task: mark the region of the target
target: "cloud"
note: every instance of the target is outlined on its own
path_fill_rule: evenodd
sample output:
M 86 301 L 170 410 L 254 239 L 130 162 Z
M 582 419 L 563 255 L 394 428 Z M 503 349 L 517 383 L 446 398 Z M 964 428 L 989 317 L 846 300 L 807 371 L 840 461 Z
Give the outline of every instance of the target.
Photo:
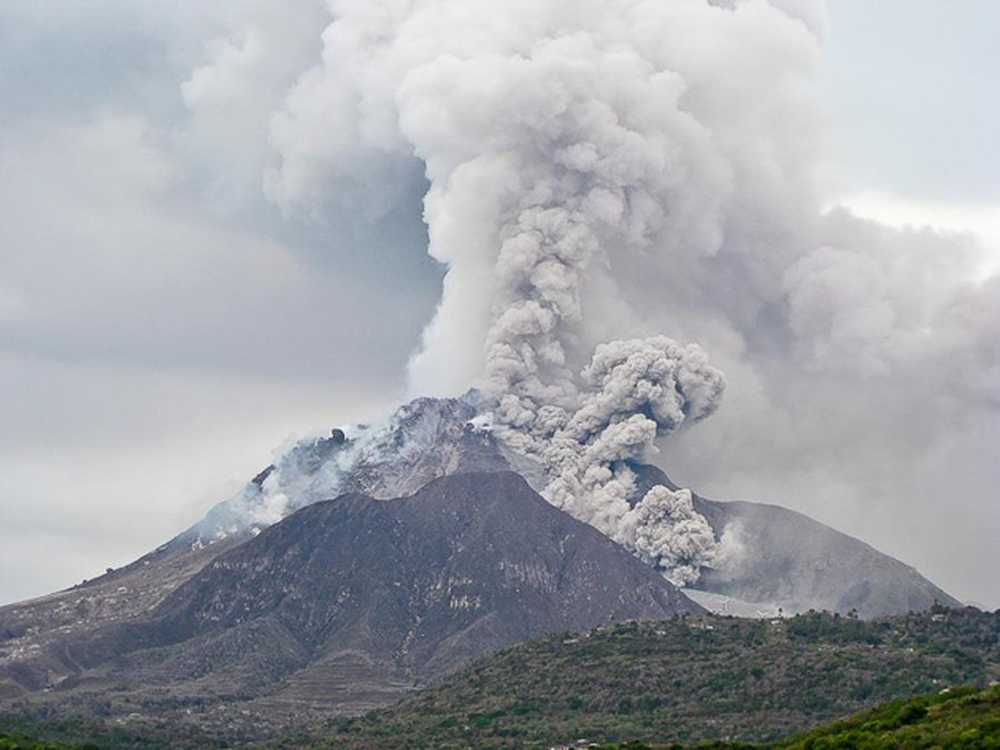
M 425 202 L 432 255 L 448 267 L 441 304 L 410 367 L 414 391 L 454 390 L 485 377 L 496 390 L 539 405 L 576 406 L 576 372 L 596 344 L 621 336 L 664 334 L 701 343 L 731 382 L 728 404 L 705 426 L 664 441 L 665 463 L 709 488 L 732 491 L 731 472 L 747 478 L 759 496 L 809 508 L 828 521 L 843 518 L 866 537 L 863 502 L 916 509 L 926 524 L 939 496 L 921 463 L 981 420 L 995 420 L 991 375 L 995 370 L 993 283 L 982 283 L 983 250 L 970 236 L 889 227 L 824 207 L 822 173 L 825 138 L 819 95 L 823 41 L 829 30 L 825 5 L 818 2 L 654 3 L 637 1 L 581 6 L 567 19 L 558 3 L 492 5 L 440 2 L 401 7 L 341 2 L 325 32 L 323 58 L 298 81 L 274 122 L 280 163 L 275 179 L 281 204 L 312 203 L 321 187 L 384 181 L 388 164 L 423 160 L 431 184 Z
M 126 366 L 119 362 L 61 362 L 0 351 L 0 390 L 17 396 L 4 399 L 4 429 L 0 435 L 0 603 L 55 591 L 132 561 L 195 522 L 215 503 L 227 497 L 272 460 L 272 448 L 289 435 L 327 429 L 341 420 L 362 420 L 394 398 L 381 383 L 333 383 L 324 378 L 285 380 L 265 374 Z
M 240 127 L 232 138 L 222 126 L 227 115 L 188 109 L 181 85 L 212 60 L 212 45 L 251 24 L 279 30 L 264 20 L 285 13 L 270 3 L 224 3 L 200 13 L 171 4 L 92 3 L 81 18 L 74 3 L 46 5 L 12 2 L 0 9 L 4 61 L 0 84 L 5 106 L 0 127 L 0 216 L 6 235 L 0 254 L 0 375 L 4 420 L 0 512 L 0 602 L 46 593 L 135 558 L 189 524 L 270 460 L 272 447 L 289 435 L 363 417 L 400 398 L 406 360 L 439 292 L 439 271 L 417 251 L 424 238 L 419 209 L 368 224 L 361 219 L 330 227 L 281 217 L 264 196 L 261 161 L 269 152 L 266 102 L 259 110 L 259 128 Z M 308 32 L 312 48 L 318 49 L 318 33 Z M 38 549 L 54 551 L 42 565 Z
M 836 22 L 819 2 L 616 1 L 607 3 L 512 2 L 311 2 L 294 14 L 271 0 L 234 0 L 194 7 L 162 2 L 32 3 L 15 0 L 2 8 L 1 76 L 0 215 L 9 233 L 0 288 L 0 349 L 29 384 L 36 364 L 68 368 L 60 389 L 25 398 L 19 428 L 35 467 L 56 460 L 38 425 L 65 422 L 64 431 L 78 437 L 102 419 L 76 409 L 93 387 L 107 398 L 115 383 L 84 375 L 90 368 L 124 368 L 146 383 L 119 410 L 139 410 L 164 373 L 198 389 L 209 372 L 230 383 L 266 382 L 256 397 L 267 404 L 318 396 L 327 382 L 340 405 L 362 381 L 395 398 L 410 354 L 410 392 L 451 392 L 503 372 L 504 362 L 539 367 L 539 384 L 574 401 L 589 392 L 580 375 L 599 343 L 659 336 L 698 344 L 727 379 L 726 403 L 696 427 L 656 441 L 660 461 L 678 481 L 708 494 L 775 501 L 804 510 L 906 559 L 954 592 L 993 602 L 997 587 L 983 556 L 1000 530 L 995 504 L 998 290 L 986 249 L 968 234 L 885 226 L 830 207 L 822 94 L 825 43 L 849 75 Z M 954 185 L 970 157 L 942 169 L 944 130 L 923 132 L 920 160 L 904 138 L 906 162 L 931 164 Z M 920 101 L 941 104 L 931 121 L 946 124 L 959 107 L 914 75 Z M 108 441 L 156 449 L 140 437 L 150 426 L 124 421 Z M 908 34 L 909 6 L 886 7 L 893 23 L 878 27 L 877 37 Z M 117 513 L 135 513 L 138 479 L 114 496 Z M 48 488 L 54 512 L 69 484 L 45 485 L 38 473 L 18 485 Z M 261 433 L 283 435 L 288 424 L 275 404 Z M 855 113 L 876 112 L 867 88 L 842 89 L 865 99 Z M 936 45 L 924 44 L 930 66 L 945 60 Z M 161 508 L 176 503 L 181 491 L 150 501 Z M 109 460 L 87 496 L 118 467 Z M 859 55 L 867 69 L 891 61 Z M 217 440 L 240 442 L 238 428 Z M 893 131 L 910 133 L 922 116 Z

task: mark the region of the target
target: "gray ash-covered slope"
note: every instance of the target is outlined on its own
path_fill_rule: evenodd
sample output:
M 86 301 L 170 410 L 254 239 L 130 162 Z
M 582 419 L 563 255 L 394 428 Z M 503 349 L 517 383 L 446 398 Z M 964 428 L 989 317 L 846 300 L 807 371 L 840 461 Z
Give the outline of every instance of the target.
M 97 629 L 148 617 L 168 595 L 182 585 L 218 555 L 237 545 L 240 540 L 234 538 L 220 541 L 210 547 L 161 547 L 132 564 L 66 590 L 17 604 L 0 607 L 0 700 L 18 697 L 26 692 L 43 689 L 59 683 L 75 673 L 59 654 L 62 643 L 89 637 Z
M 923 577 L 916 569 L 880 552 L 864 542 L 837 531 L 802 514 L 776 505 L 740 501 L 720 502 L 693 495 L 695 509 L 706 517 L 718 537 L 732 534 L 734 554 L 716 569 L 705 568 L 690 595 L 710 609 L 740 614 L 775 614 L 780 607 L 785 613 L 824 610 L 845 614 L 853 610 L 866 619 L 929 609 L 936 603 L 955 608 L 963 604 Z M 657 466 L 637 466 L 641 491 L 660 483 L 675 491 L 678 487 Z
M 473 657 L 543 633 L 583 630 L 618 620 L 658 618 L 703 611 L 653 570 L 590 527 L 549 505 L 518 476 L 509 472 L 461 473 L 433 481 L 413 497 L 385 502 L 355 493 L 305 508 L 239 546 L 222 553 L 162 601 L 148 618 L 110 625 L 82 637 L 70 637 L 50 643 L 42 663 L 49 673 L 26 676 L 31 664 L 0 671 L 1 677 L 27 688 L 55 684 L 62 695 L 135 695 L 158 716 L 196 700 L 201 707 L 218 701 L 258 700 L 277 710 L 309 705 L 353 711 L 392 701 L 400 691 L 444 673 Z
M 506 471 L 512 468 L 490 433 L 475 426 L 481 398 L 475 390 L 458 399 L 419 398 L 401 407 L 383 424 L 346 426 L 329 436 L 303 439 L 255 477 L 236 496 L 218 504 L 200 522 L 170 542 L 170 547 L 208 544 L 237 535 L 254 533 L 296 510 L 316 502 L 357 491 L 380 500 L 412 495 L 437 477 L 473 471 Z
M 247 485 L 237 497 L 220 504 L 201 523 L 127 567 L 73 589 L 19 605 L 0 608 L 0 672 L 21 678 L 0 683 L 0 693 L 17 694 L 23 685 L 47 686 L 73 674 L 53 656 L 52 644 L 68 638 L 79 638 L 97 628 L 148 617 L 164 599 L 220 554 L 248 540 L 284 515 L 314 502 L 354 491 L 385 499 L 410 494 L 434 479 L 464 471 L 507 471 L 512 464 L 537 490 L 543 481 L 533 467 L 504 452 L 495 437 L 479 419 L 480 400 L 474 393 L 460 399 L 420 399 L 402 408 L 383 427 L 346 429 L 346 434 L 302 441 Z M 694 496 L 695 509 L 707 518 L 717 537 L 735 538 L 740 552 L 714 569 L 704 569 L 692 596 L 710 608 L 748 615 L 769 614 L 781 606 L 786 613 L 812 608 L 846 612 L 855 608 L 864 618 L 928 608 L 936 601 L 953 607 L 959 603 L 922 577 L 918 572 L 859 541 L 781 507 L 751 503 L 721 503 Z M 656 483 L 677 487 L 656 467 L 636 466 L 640 481 L 637 496 Z
M 483 400 L 475 391 L 457 399 L 419 399 L 401 408 L 385 425 L 375 428 L 348 429 L 344 439 L 324 438 L 302 441 L 253 482 L 239 496 L 217 507 L 204 521 L 177 539 L 184 545 L 199 544 L 261 528 L 271 514 L 302 507 L 316 500 L 356 490 L 380 499 L 411 494 L 434 478 L 464 471 L 517 471 L 539 492 L 546 483 L 540 467 L 509 451 L 482 421 Z M 961 603 L 922 577 L 917 571 L 859 541 L 796 512 L 778 506 L 741 502 L 720 502 L 694 496 L 695 509 L 708 520 L 718 540 L 726 536 L 728 553 L 715 569 L 705 568 L 692 594 L 709 607 L 747 614 L 769 615 L 781 608 L 788 613 L 816 608 L 845 614 L 853 609 L 866 618 L 927 609 L 936 602 L 955 607 Z M 679 489 L 658 467 L 636 464 L 637 482 L 636 500 L 655 484 Z

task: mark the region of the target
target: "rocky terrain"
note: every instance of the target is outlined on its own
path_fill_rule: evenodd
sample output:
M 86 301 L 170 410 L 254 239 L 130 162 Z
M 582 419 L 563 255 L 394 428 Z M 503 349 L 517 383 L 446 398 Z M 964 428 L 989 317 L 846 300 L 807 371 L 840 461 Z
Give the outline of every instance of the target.
M 693 497 L 693 505 L 728 551 L 725 559 L 702 569 L 694 586 L 680 593 L 654 568 L 540 498 L 538 468 L 505 450 L 481 413 L 476 393 L 457 399 L 418 399 L 379 426 L 338 428 L 326 436 L 303 440 L 192 528 L 128 566 L 62 592 L 0 609 L 0 705 L 54 717 L 72 712 L 130 722 L 173 716 L 190 728 L 252 739 L 263 732 L 304 724 L 338 712 L 355 713 L 390 702 L 479 655 L 546 632 L 584 630 L 598 624 L 709 609 L 759 618 L 818 609 L 870 618 L 959 604 L 913 569 L 852 538 L 794 512 L 776 506 Z M 655 485 L 678 489 L 658 467 L 634 463 L 637 499 Z
M 715 501 L 694 495 L 694 508 L 708 519 L 717 536 L 732 535 L 735 554 L 725 565 L 703 571 L 691 595 L 708 608 L 747 616 L 772 616 L 780 609 L 787 614 L 815 609 L 847 614 L 853 611 L 864 619 L 930 609 L 936 602 L 953 608 L 962 604 L 922 576 L 917 570 L 882 553 L 867 544 L 794 511 L 765 503 Z M 662 470 L 653 466 L 637 467 L 644 485 L 662 484 L 672 489 L 678 488 Z
M 703 611 L 648 566 L 591 528 L 550 506 L 513 472 L 459 474 L 436 480 L 412 497 L 385 502 L 355 493 L 305 508 L 240 545 L 225 549 L 146 613 L 109 620 L 89 632 L 52 630 L 32 651 L 7 660 L 0 671 L 8 698 L 40 693 L 41 704 L 79 707 L 87 713 L 173 719 L 212 726 L 219 710 L 265 712 L 277 726 L 304 714 L 354 712 L 386 703 L 477 656 L 544 633 L 584 630 L 606 623 Z M 24 615 L 21 608 L 0 612 L 4 624 Z
M 125 568 L 109 571 L 98 579 L 84 582 L 68 590 L 0 609 L 0 699 L 16 697 L 28 692 L 54 688 L 77 670 L 67 668 L 64 655 L 59 655 L 64 644 L 88 637 L 97 630 L 148 616 L 171 593 L 187 581 L 218 555 L 238 545 L 244 538 L 235 537 L 216 542 L 212 547 L 165 545 Z
M 410 495 L 433 479 L 462 471 L 517 471 L 540 493 L 545 485 L 538 466 L 505 448 L 480 415 L 480 396 L 474 391 L 455 399 L 417 399 L 398 410 L 383 426 L 347 428 L 336 437 L 323 437 L 302 441 L 248 485 L 240 495 L 217 506 L 204 520 L 174 541 L 183 545 L 204 544 L 264 527 L 262 520 L 283 509 L 289 511 L 348 492 L 361 492 L 380 499 Z M 871 617 L 928 609 L 936 602 L 955 607 L 961 603 L 923 577 L 918 571 L 851 537 L 793 511 L 761 503 L 715 501 L 694 494 L 694 509 L 707 519 L 718 539 L 727 539 L 729 554 L 717 567 L 704 569 L 691 594 L 706 606 L 754 616 L 822 609 Z M 680 489 L 659 467 L 635 462 L 631 467 L 637 476 L 635 502 L 655 485 Z
M 329 437 L 302 441 L 273 466 L 267 468 L 237 497 L 220 504 L 200 523 L 174 541 L 183 545 L 204 544 L 260 528 L 276 508 L 295 509 L 348 492 L 362 492 L 378 499 L 411 494 L 433 479 L 462 471 L 517 471 L 540 493 L 544 485 L 538 466 L 506 449 L 482 421 L 480 396 L 474 391 L 458 399 L 418 399 L 401 408 L 382 427 L 351 427 L 337 438 Z M 715 501 L 694 494 L 694 509 L 708 520 L 717 538 L 727 540 L 727 557 L 715 567 L 704 569 L 691 595 L 707 606 L 754 616 L 822 609 L 845 614 L 853 610 L 864 618 L 927 609 L 936 602 L 953 607 L 961 603 L 931 583 L 916 570 L 847 535 L 786 508 L 760 503 Z M 680 489 L 660 468 L 646 464 L 631 464 L 638 477 L 634 501 L 655 485 Z

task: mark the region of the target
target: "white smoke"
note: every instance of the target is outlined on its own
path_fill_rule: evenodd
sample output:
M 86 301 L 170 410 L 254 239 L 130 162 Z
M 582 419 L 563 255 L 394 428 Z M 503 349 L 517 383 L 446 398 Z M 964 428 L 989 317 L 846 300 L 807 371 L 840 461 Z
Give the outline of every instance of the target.
M 740 390 L 738 410 L 685 443 L 684 464 L 711 482 L 725 442 L 735 446 L 727 463 L 759 478 L 750 488 L 763 497 L 799 452 L 814 465 L 845 445 L 876 444 L 851 456 L 860 467 L 912 413 L 927 409 L 927 422 L 952 420 L 954 404 L 927 397 L 946 390 L 964 403 L 996 396 L 995 305 L 986 291 L 969 293 L 966 270 L 981 267 L 955 239 L 869 227 L 846 215 L 823 216 L 816 172 L 822 138 L 815 83 L 827 21 L 822 0 L 514 0 L 500 4 L 483 0 L 330 0 L 321 61 L 302 75 L 271 120 L 270 139 L 281 159 L 266 181 L 269 195 L 286 209 L 322 207 L 332 191 L 359 196 L 360 210 L 378 212 L 403 196 L 401 177 L 419 165 L 430 184 L 423 204 L 433 257 L 448 267 L 440 306 L 409 369 L 413 394 L 456 393 L 477 382 L 496 395 L 494 431 L 510 446 L 544 463 L 546 497 L 644 554 L 679 570 L 719 553 L 710 540 L 688 549 L 670 542 L 672 529 L 701 540 L 678 499 L 666 502 L 662 493 L 636 499 L 629 461 L 650 453 L 658 437 L 712 412 L 721 392 L 722 378 L 690 349 L 655 337 L 659 332 L 704 343 Z M 601 379 L 601 352 L 587 365 L 595 346 L 626 335 L 654 337 L 630 347 L 674 364 L 670 375 L 652 371 L 635 381 L 661 395 L 647 397 Z M 817 484 L 807 473 L 802 484 L 812 498 Z M 839 467 L 823 486 L 838 487 Z M 807 494 L 794 482 L 784 493 Z
M 706 519 L 694 510 L 691 491 L 684 489 L 673 492 L 662 486 L 656 486 L 648 491 L 640 503 L 625 515 L 620 526 L 619 539 L 634 550 L 643 559 L 664 569 L 669 580 L 679 587 L 698 581 L 702 567 L 719 565 L 722 547 L 716 540 L 714 532 Z
M 762 0 L 742 4 L 734 13 L 699 0 L 615 0 L 610 2 L 427 0 L 402 4 L 340 0 L 329 4 L 335 18 L 324 33 L 323 62 L 302 76 L 273 122 L 272 139 L 282 158 L 268 185 L 271 194 L 286 207 L 309 202 L 331 185 L 355 184 L 393 194 L 389 163 L 416 159 L 423 163 L 431 186 L 424 201 L 431 255 L 449 267 L 440 307 L 409 370 L 413 394 L 455 393 L 484 376 L 506 391 L 506 381 L 558 402 L 573 370 L 587 360 L 591 346 L 639 326 L 631 308 L 646 308 L 648 300 L 622 301 L 617 282 L 631 268 L 658 276 L 674 267 L 677 280 L 690 276 L 690 264 L 717 254 L 725 241 L 727 213 L 749 198 L 735 193 L 737 179 L 747 171 L 762 199 L 806 194 L 800 181 L 783 174 L 787 163 L 797 163 L 811 126 L 801 112 L 801 82 L 818 57 L 818 41 L 800 21 Z
M 595 527 L 649 561 L 661 565 L 678 586 L 696 581 L 701 567 L 711 564 L 716 552 L 715 536 L 706 520 L 694 511 L 689 491 L 674 493 L 661 485 L 648 490 L 644 497 L 636 498 L 636 481 L 630 462 L 647 458 L 655 449 L 655 439 L 713 413 L 726 386 L 722 373 L 708 365 L 706 355 L 696 346 L 683 346 L 663 336 L 655 338 L 619 341 L 599 346 L 578 380 L 564 380 L 554 400 L 543 379 L 531 378 L 529 388 L 521 388 L 521 381 L 505 382 L 497 390 L 495 434 L 512 450 L 540 464 L 544 475 L 542 493 L 554 505 Z M 503 373 L 519 373 L 513 365 Z
M 714 412 L 725 383 L 700 350 L 660 337 L 598 346 L 591 364 L 577 374 L 602 325 L 589 323 L 616 297 L 617 268 L 712 257 L 724 243 L 725 211 L 737 169 L 711 113 L 699 120 L 686 98 L 699 96 L 684 72 L 705 68 L 701 51 L 682 44 L 686 35 L 753 33 L 761 24 L 783 26 L 793 48 L 814 48 L 816 39 L 804 25 L 767 2 L 753 2 L 728 10 L 700 0 L 585 2 L 568 9 L 564 2 L 421 1 L 404 4 L 341 0 L 330 4 L 335 18 L 324 34 L 323 63 L 302 78 L 275 122 L 275 139 L 284 159 L 270 186 L 281 201 L 298 200 L 331 173 L 350 179 L 363 152 L 412 155 L 423 161 L 430 186 L 424 203 L 432 256 L 449 266 L 441 305 L 411 366 L 411 388 L 418 393 L 457 389 L 476 379 L 496 398 L 496 431 L 509 447 L 542 463 L 547 479 L 547 499 L 691 581 L 713 554 L 715 540 L 707 524 L 679 497 L 660 487 L 637 500 L 630 462 L 651 452 L 656 438 Z

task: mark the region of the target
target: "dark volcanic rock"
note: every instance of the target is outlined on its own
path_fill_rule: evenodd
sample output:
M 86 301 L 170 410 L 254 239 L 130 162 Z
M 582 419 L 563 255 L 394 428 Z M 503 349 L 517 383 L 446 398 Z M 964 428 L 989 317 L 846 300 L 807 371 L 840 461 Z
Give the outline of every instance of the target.
M 218 557 L 169 595 L 146 620 L 114 624 L 89 637 L 61 642 L 51 649 L 74 676 L 70 684 L 108 684 L 123 689 L 153 686 L 167 690 L 173 700 L 206 695 L 229 699 L 266 697 L 271 704 L 317 704 L 352 711 L 387 702 L 405 688 L 441 675 L 467 659 L 543 633 L 583 630 L 614 621 L 665 617 L 702 610 L 650 568 L 593 529 L 548 504 L 514 473 L 496 472 L 452 475 L 435 481 L 410 498 L 384 502 L 357 494 L 309 506 Z
M 548 504 L 517 475 L 507 472 L 460 474 L 434 481 L 411 498 L 381 502 L 359 494 L 307 507 L 241 547 L 217 559 L 163 603 L 158 614 L 196 632 L 237 626 L 259 618 L 274 618 L 305 644 L 334 642 L 396 660 L 415 674 L 432 674 L 474 654 L 547 631 L 588 629 L 598 624 L 625 619 L 659 617 L 699 610 L 664 580 L 596 531 Z
M 798 513 L 777 506 L 754 503 L 714 501 L 695 495 L 695 508 L 708 519 L 718 538 L 726 538 L 729 550 L 739 549 L 718 569 L 705 571 L 696 588 L 722 598 L 729 610 L 757 616 L 781 608 L 788 613 L 816 608 L 846 613 L 853 609 L 868 618 L 930 608 L 935 601 L 952 607 L 960 604 L 911 568 L 861 542 Z M 537 490 L 545 486 L 547 479 L 537 461 L 512 453 L 488 430 L 473 425 L 483 404 L 475 391 L 457 399 L 418 399 L 400 408 L 382 429 L 364 430 L 354 444 L 332 446 L 329 438 L 300 443 L 278 462 L 279 486 L 294 508 L 354 491 L 380 499 L 411 495 L 433 479 L 457 473 L 517 471 Z M 204 521 L 172 542 L 185 548 L 198 541 L 212 542 L 220 531 L 230 535 L 246 528 L 245 514 L 262 501 L 261 482 L 253 483 L 238 501 L 219 504 Z M 633 463 L 638 479 L 635 501 L 656 483 L 678 489 L 658 467 Z M 706 605 L 715 606 L 720 602 L 705 600 Z
M 188 580 L 219 554 L 239 543 L 243 539 L 229 538 L 208 546 L 162 546 L 134 563 L 64 591 L 17 604 L 0 607 L 0 696 L 17 695 L 24 689 L 41 689 L 61 684 L 79 671 L 79 666 L 66 661 L 64 649 L 65 643 L 78 643 L 90 639 L 95 632 L 149 618 L 166 597 Z

